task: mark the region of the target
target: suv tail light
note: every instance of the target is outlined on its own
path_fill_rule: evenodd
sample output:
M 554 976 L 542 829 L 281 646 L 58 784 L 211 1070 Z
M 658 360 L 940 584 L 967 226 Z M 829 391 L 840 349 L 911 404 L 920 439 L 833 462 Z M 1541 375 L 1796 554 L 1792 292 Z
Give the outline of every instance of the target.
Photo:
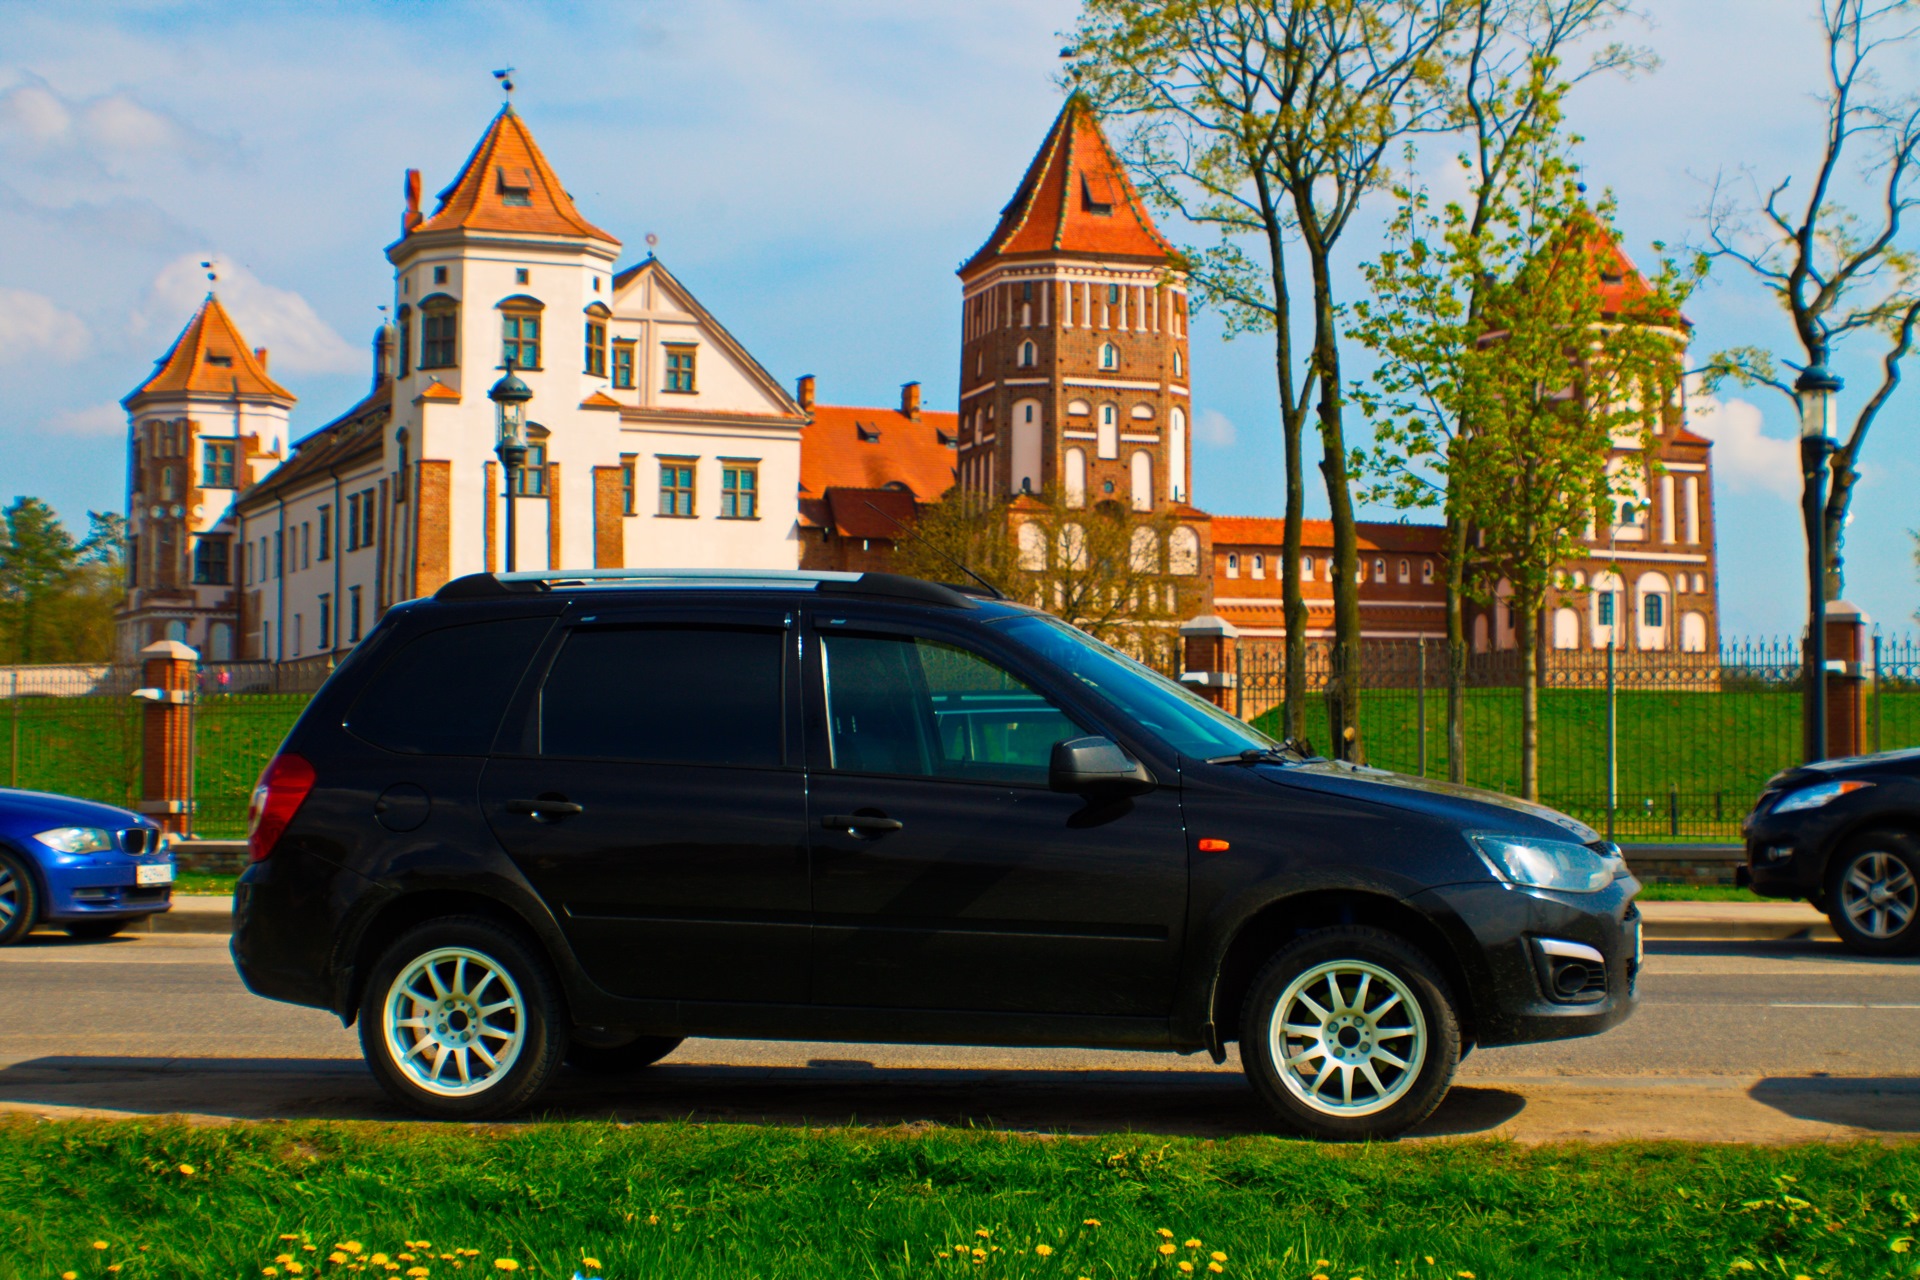
M 315 772 L 309 762 L 298 754 L 282 753 L 274 757 L 263 773 L 253 793 L 249 808 L 249 857 L 254 863 L 266 859 L 312 789 L 315 781 Z

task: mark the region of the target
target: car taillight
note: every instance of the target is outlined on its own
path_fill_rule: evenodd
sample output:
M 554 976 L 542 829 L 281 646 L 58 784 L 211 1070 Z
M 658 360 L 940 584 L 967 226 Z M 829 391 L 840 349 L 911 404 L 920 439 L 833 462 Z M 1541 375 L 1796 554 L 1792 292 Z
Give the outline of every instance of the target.
M 248 842 L 251 861 L 257 862 L 266 859 L 312 789 L 315 781 L 315 773 L 309 762 L 299 755 L 285 753 L 275 756 L 263 773 L 250 801 Z

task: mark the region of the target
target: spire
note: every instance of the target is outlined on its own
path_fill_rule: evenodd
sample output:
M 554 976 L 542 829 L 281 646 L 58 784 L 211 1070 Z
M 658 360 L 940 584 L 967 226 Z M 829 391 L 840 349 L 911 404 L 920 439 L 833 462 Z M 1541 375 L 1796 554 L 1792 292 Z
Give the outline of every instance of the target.
M 1089 102 L 1077 92 L 1067 99 L 990 238 L 959 271 L 964 278 L 996 258 L 1066 253 L 1105 258 L 1166 259 L 1175 252 L 1154 225 L 1138 193 L 1112 149 Z
M 156 372 L 122 402 L 131 409 L 137 399 L 171 393 L 195 393 L 277 398 L 292 404 L 297 397 L 269 377 L 265 365 L 266 349 L 251 349 L 215 293 L 209 292 L 198 310 L 156 366 Z
M 461 229 L 588 237 L 618 244 L 618 239 L 583 218 L 510 102 L 497 114 L 455 180 L 439 194 L 437 211 L 408 234 Z

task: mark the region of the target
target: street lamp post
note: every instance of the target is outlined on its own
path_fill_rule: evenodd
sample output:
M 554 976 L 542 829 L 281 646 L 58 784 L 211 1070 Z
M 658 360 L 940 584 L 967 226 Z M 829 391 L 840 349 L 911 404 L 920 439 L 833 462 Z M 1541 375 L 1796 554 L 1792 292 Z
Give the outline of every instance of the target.
M 1836 440 L 1836 399 L 1844 383 L 1825 366 L 1823 356 L 1817 356 L 1794 383 L 1801 414 L 1801 454 L 1803 469 L 1803 511 L 1808 548 L 1809 618 L 1806 651 L 1805 752 L 1808 762 L 1823 760 L 1827 754 L 1826 641 L 1825 633 L 1827 564 L 1824 532 L 1829 460 Z
M 488 398 L 496 404 L 498 420 L 496 452 L 503 466 L 506 478 L 505 567 L 509 573 L 516 569 L 516 498 L 518 473 L 524 465 L 527 454 L 525 435 L 525 407 L 532 397 L 532 391 L 515 373 L 512 357 L 507 360 L 506 373 L 488 392 Z

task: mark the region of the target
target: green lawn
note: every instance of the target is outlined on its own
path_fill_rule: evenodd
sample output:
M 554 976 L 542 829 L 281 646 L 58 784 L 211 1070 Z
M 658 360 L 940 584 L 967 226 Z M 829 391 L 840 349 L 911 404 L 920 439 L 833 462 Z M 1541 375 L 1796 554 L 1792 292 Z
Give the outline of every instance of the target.
M 1644 885 L 1637 899 L 1643 901 L 1669 901 L 1758 902 L 1780 901 L 1776 899 L 1766 899 L 1747 889 L 1726 885 L 1649 884 Z
M 1775 1147 L 1659 1145 L 1522 1147 L 1485 1141 L 1333 1148 L 1254 1137 L 1220 1142 L 1143 1136 L 1064 1139 L 957 1130 L 881 1131 L 583 1123 L 502 1127 L 293 1123 L 201 1127 L 125 1122 L 47 1122 L 15 1116 L 0 1125 L 0 1280 L 385 1276 L 565 1280 L 575 1272 L 608 1277 L 1181 1277 L 1526 1277 L 1912 1276 L 1920 1221 L 1920 1147 L 1870 1144 Z

